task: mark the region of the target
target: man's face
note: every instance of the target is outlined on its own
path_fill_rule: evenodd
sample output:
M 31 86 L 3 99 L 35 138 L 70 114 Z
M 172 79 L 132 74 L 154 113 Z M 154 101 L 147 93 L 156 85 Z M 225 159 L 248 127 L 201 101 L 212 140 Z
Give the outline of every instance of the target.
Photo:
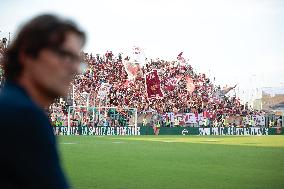
M 79 55 L 81 51 L 82 43 L 81 38 L 74 33 L 71 32 L 66 34 L 66 38 L 64 42 L 61 47 L 56 47 L 56 49 L 50 49 L 48 48 L 41 50 L 37 58 L 33 59 L 31 63 L 26 65 L 26 71 L 27 71 L 31 81 L 36 88 L 46 95 L 51 98 L 55 98 L 60 96 L 64 96 L 68 93 L 68 88 L 75 75 L 78 74 L 80 63 Z

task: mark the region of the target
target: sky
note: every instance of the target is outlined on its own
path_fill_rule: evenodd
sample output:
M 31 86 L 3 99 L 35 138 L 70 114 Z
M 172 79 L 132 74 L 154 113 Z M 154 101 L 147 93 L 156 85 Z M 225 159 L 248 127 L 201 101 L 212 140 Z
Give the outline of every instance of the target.
M 222 86 L 238 84 L 235 91 L 242 100 L 249 101 L 260 97 L 261 87 L 284 87 L 284 0 L 162 0 L 108 0 L 90 1 L 82 0 L 78 1 L 64 0 L 0 0 L 0 38 L 8 37 L 10 31 L 11 38 L 16 35 L 19 26 L 38 14 L 51 13 L 74 20 L 87 34 L 87 43 L 83 51 L 95 54 L 111 50 L 115 53 L 128 51 L 134 46 L 138 46 L 144 50 L 146 57 L 153 58 L 158 57 L 169 60 L 175 60 L 178 54 L 183 51 L 185 57 L 197 72 L 208 74 L 211 79 L 215 78 L 215 83 Z

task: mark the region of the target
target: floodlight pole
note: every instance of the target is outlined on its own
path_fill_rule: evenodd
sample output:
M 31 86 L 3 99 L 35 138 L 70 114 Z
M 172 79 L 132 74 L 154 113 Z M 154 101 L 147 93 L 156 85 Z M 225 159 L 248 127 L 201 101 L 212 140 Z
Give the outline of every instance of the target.
M 98 115 L 98 123 L 100 123 L 100 113 L 101 101 L 101 97 L 99 97 L 99 102 Z
M 70 107 L 72 106 L 69 106 L 68 109 L 68 130 L 67 135 L 70 135 L 70 128 L 71 130 L 70 123 Z
M 137 108 L 135 108 L 135 128 L 137 128 L 138 115 L 137 114 Z
M 75 87 L 73 83 L 71 83 L 72 87 L 72 106 L 75 107 Z
M 93 125 L 94 127 L 95 117 L 94 107 L 92 107 L 92 111 L 93 119 L 92 118 Z

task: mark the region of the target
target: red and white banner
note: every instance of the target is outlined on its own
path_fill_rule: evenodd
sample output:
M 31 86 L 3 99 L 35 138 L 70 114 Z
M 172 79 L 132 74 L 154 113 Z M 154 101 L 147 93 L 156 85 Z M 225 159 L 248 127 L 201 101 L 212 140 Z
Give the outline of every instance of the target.
M 153 70 L 152 72 L 148 72 L 145 77 L 146 84 L 146 88 L 148 96 L 148 98 L 159 98 L 163 97 L 163 94 L 161 90 L 160 81 L 157 70 Z
M 124 60 L 123 63 L 123 65 L 127 74 L 129 79 L 132 80 L 134 80 L 137 76 L 140 69 L 140 68 L 139 64 L 131 62 L 128 60 Z
M 180 80 L 181 80 L 182 76 L 183 75 L 179 75 L 175 77 L 170 77 L 165 80 L 165 89 L 170 91 L 174 90 Z
M 191 77 L 187 75 L 185 78 L 186 80 L 186 84 L 187 90 L 190 92 L 188 93 L 192 93 L 195 89 L 195 86 Z

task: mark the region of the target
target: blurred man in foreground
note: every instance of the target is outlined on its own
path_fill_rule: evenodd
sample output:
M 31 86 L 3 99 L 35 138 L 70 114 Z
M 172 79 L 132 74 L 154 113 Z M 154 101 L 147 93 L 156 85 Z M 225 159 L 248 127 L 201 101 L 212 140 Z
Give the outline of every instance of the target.
M 33 19 L 22 27 L 14 41 L 8 49 L 4 58 L 5 85 L 0 95 L 0 128 L 1 132 L 0 143 L 1 154 L 0 155 L 0 188 L 18 188 L 39 189 L 48 188 L 52 189 L 69 188 L 60 164 L 56 143 L 52 128 L 44 109 L 50 105 L 55 98 L 66 95 L 68 90 L 69 85 L 74 76 L 78 72 L 80 64 L 80 56 L 81 49 L 85 42 L 85 34 L 77 28 L 75 24 L 69 21 L 50 15 L 42 15 Z

